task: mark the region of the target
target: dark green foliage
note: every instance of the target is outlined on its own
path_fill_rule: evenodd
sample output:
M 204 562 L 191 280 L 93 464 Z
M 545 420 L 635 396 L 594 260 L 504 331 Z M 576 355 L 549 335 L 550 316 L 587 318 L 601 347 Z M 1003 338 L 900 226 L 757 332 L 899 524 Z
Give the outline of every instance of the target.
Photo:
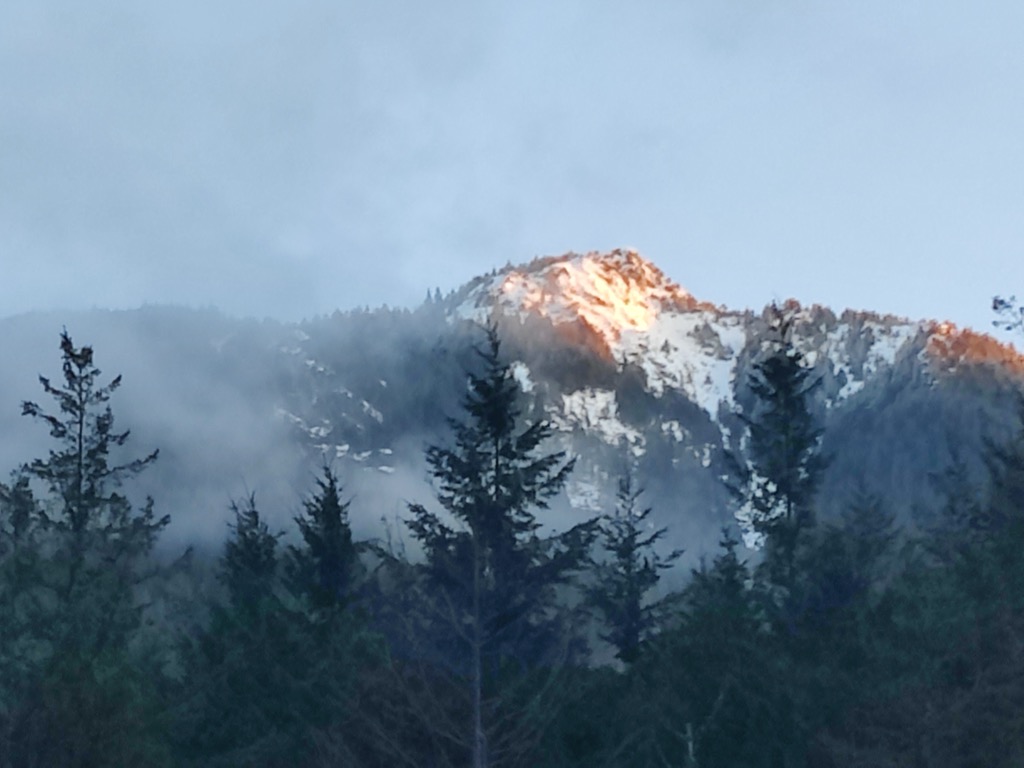
M 271 533 L 267 524 L 261 517 L 255 503 L 255 495 L 251 494 L 243 505 L 232 501 L 231 508 L 235 521 L 231 526 L 232 535 L 225 544 L 220 577 L 227 589 L 231 606 L 238 610 L 251 612 L 258 611 L 262 606 L 276 601 L 275 593 L 277 574 L 277 546 L 281 533 Z
M 91 528 L 114 527 L 138 540 L 137 545 L 147 549 L 168 518 L 156 521 L 146 512 L 134 519 L 126 499 L 117 492 L 123 480 L 138 473 L 157 458 L 157 452 L 122 464 L 111 464 L 111 450 L 125 445 L 130 432 L 114 432 L 112 412 L 108 402 L 121 383 L 120 375 L 102 387 L 98 382 L 101 372 L 93 364 L 93 349 L 87 346 L 76 348 L 65 330 L 61 335 L 63 386 L 54 386 L 48 378 L 39 376 L 44 391 L 56 401 L 60 411 L 52 414 L 32 401 L 22 403 L 22 413 L 46 422 L 59 447 L 50 450 L 48 458 L 34 460 L 27 465 L 27 471 L 43 482 L 54 498 L 60 501 L 56 515 L 48 518 L 59 528 L 81 537 Z
M 37 501 L 32 490 L 29 476 L 23 472 L 15 472 L 12 478 L 13 482 L 10 486 L 0 483 L 0 526 L 0 556 L 31 545 L 33 536 L 40 517 Z
M 1010 440 L 1002 444 L 992 441 L 987 441 L 986 463 L 989 471 L 990 485 L 988 496 L 982 514 L 976 514 L 972 522 L 975 529 L 986 532 L 991 537 L 999 537 L 1005 532 L 1018 538 L 1024 535 L 1024 393 L 1017 393 L 1018 429 Z
M 637 702 L 633 699 L 628 679 L 624 674 L 609 667 L 578 666 L 564 672 L 561 683 L 565 692 L 565 700 L 557 710 L 551 713 L 552 722 L 535 757 L 534 768 L 590 768 L 594 766 L 610 766 L 633 765 L 628 761 L 634 742 L 629 736 L 629 730 L 637 724 L 629 715 Z
M 656 545 L 666 532 L 666 528 L 652 529 L 647 522 L 652 508 L 641 508 L 638 501 L 643 489 L 634 489 L 631 476 L 627 476 L 619 482 L 616 511 L 600 520 L 598 538 L 608 558 L 595 563 L 592 582 L 586 589 L 589 605 L 598 611 L 606 629 L 601 636 L 616 649 L 616 657 L 626 663 L 632 663 L 638 657 L 641 643 L 650 637 L 662 617 L 664 604 L 649 600 L 649 594 L 657 585 L 662 570 L 670 568 L 682 553 L 679 549 L 663 555 L 657 551 Z
M 548 422 L 535 422 L 520 428 L 517 400 L 520 392 L 508 366 L 502 361 L 496 331 L 490 328 L 486 347 L 480 353 L 484 371 L 469 375 L 469 392 L 463 402 L 467 420 L 449 422 L 454 434 L 454 447 L 429 446 L 426 458 L 438 485 L 438 499 L 452 522 L 418 504 L 411 505 L 410 531 L 425 549 L 429 584 L 452 606 L 455 626 L 479 625 L 488 656 L 540 660 L 553 639 L 545 628 L 556 585 L 563 584 L 581 566 L 588 533 L 581 527 L 557 538 L 541 539 L 535 512 L 562 489 L 574 464 L 560 452 L 538 455 L 539 446 L 552 434 Z
M 185 695 L 180 715 L 178 752 L 183 762 L 205 765 L 283 765 L 288 754 L 299 756 L 305 719 L 312 714 L 303 704 L 302 690 L 308 685 L 309 648 L 304 646 L 294 618 L 282 599 L 277 579 L 279 534 L 271 533 L 251 496 L 242 504 L 233 503 L 234 522 L 222 556 L 219 577 L 227 591 L 227 603 L 213 605 L 209 625 L 183 648 Z
M 890 568 L 870 573 L 869 599 L 854 602 L 844 622 L 828 633 L 808 627 L 809 640 L 846 660 L 844 692 L 830 720 L 819 730 L 816 747 L 837 765 L 856 767 L 881 765 L 978 766 L 1017 766 L 1024 758 L 1022 732 L 1024 705 L 1024 662 L 1019 643 L 1022 631 L 1024 571 L 1020 559 L 1024 538 L 1017 524 L 1022 508 L 1013 492 L 1015 467 L 1023 466 L 1019 437 L 1002 446 L 991 445 L 988 463 L 994 474 L 988 500 L 965 482 L 961 462 L 956 462 L 943 483 L 948 499 L 920 542 L 887 551 Z
M 793 577 L 793 565 L 802 532 L 814 525 L 814 498 L 826 463 L 818 450 L 822 432 L 815 422 L 808 399 L 817 382 L 811 379 L 811 370 L 791 340 L 792 320 L 782 309 L 774 306 L 769 309 L 769 335 L 767 353 L 755 365 L 749 385 L 755 399 L 752 415 L 742 417 L 749 431 L 749 464 L 735 467 L 741 479 L 736 491 L 740 501 L 745 506 L 753 529 L 764 537 L 767 554 L 767 564 L 776 583 L 784 587 Z
M 59 386 L 40 376 L 44 391 L 54 399 L 58 408 L 51 412 L 32 402 L 24 402 L 22 412 L 46 423 L 56 444 L 47 457 L 29 462 L 11 487 L 0 491 L 0 505 L 5 511 L 2 574 L 8 631 L 3 632 L 2 662 L 5 681 L 0 719 L 3 728 L 0 752 L 11 766 L 46 764 L 71 766 L 161 764 L 166 756 L 155 730 L 158 679 L 146 673 L 159 665 L 159 648 L 145 643 L 139 586 L 147 574 L 149 553 L 169 518 L 155 516 L 151 499 L 137 512 L 119 490 L 122 483 L 156 459 L 156 453 L 120 464 L 112 454 L 126 444 L 128 432 L 116 432 L 109 400 L 120 384 L 120 376 L 101 386 L 91 347 L 76 348 L 66 331 L 61 336 L 63 382 Z M 32 479 L 42 488 L 38 502 Z
M 621 485 L 616 515 L 551 538 L 541 535 L 541 511 L 562 487 L 573 462 L 543 449 L 551 428 L 520 413 L 517 388 L 491 329 L 449 447 L 433 446 L 426 455 L 438 489 L 439 511 L 412 504 L 410 528 L 424 558 L 410 563 L 400 551 L 353 541 L 340 480 L 327 466 L 296 519 L 295 537 L 286 549 L 251 497 L 236 505 L 210 598 L 196 572 L 156 568 L 149 553 L 166 520 L 130 505 L 120 486 L 154 459 L 121 460 L 128 433 L 115 431 L 109 401 L 120 380 L 101 385 L 89 351 L 62 335 L 63 384 L 41 383 L 56 404 L 52 412 L 27 402 L 22 410 L 47 424 L 56 446 L 0 486 L 0 768 L 51 766 L 529 766 L 533 768 L 751 766 L 755 768 L 1010 767 L 1024 764 L 1024 425 L 1008 440 L 989 440 L 984 458 L 964 446 L 938 484 L 943 501 L 923 511 L 917 531 L 898 530 L 888 509 L 893 501 L 860 494 L 841 516 L 820 515 L 816 487 L 823 466 L 811 406 L 813 384 L 778 315 L 771 347 L 755 369 L 748 412 L 750 462 L 743 497 L 767 546 L 749 567 L 737 539 L 726 529 L 720 549 L 660 611 L 649 595 L 675 554 L 657 554 L 665 529 L 653 529 L 631 483 Z M 588 656 L 577 630 L 580 603 L 587 598 L 608 625 L 604 634 L 626 664 L 603 665 L 601 652 Z M 573 581 L 597 535 L 607 550 L 588 589 Z M 168 604 L 175 589 L 198 597 L 188 613 Z M 984 428 L 989 435 L 1009 434 L 1009 424 Z M 970 467 L 987 467 L 990 477 L 979 482 Z M 182 637 L 175 655 L 163 637 Z
M 35 459 L 24 468 L 28 475 L 41 481 L 49 496 L 42 508 L 39 524 L 46 543 L 47 567 L 42 579 L 57 601 L 59 617 L 50 629 L 58 634 L 50 639 L 58 646 L 65 643 L 89 653 L 102 652 L 108 644 L 125 643 L 141 617 L 132 595 L 141 566 L 170 517 L 156 518 L 151 499 L 137 512 L 119 489 L 123 481 L 139 473 L 157 458 L 157 452 L 118 465 L 110 454 L 125 444 L 130 432 L 114 432 L 114 419 L 108 400 L 122 382 L 119 376 L 103 387 L 97 382 L 101 373 L 94 365 L 91 347 L 75 348 L 67 332 L 61 334 L 64 386 L 54 386 L 46 377 L 39 377 L 43 388 L 60 406 L 55 414 L 31 402 L 23 403 L 22 412 L 45 422 L 57 444 L 46 459 Z
M 48 596 L 39 586 L 42 554 L 38 542 L 40 513 L 26 475 L 16 473 L 10 486 L 0 483 L 0 617 L 0 684 L 0 754 L 10 754 L 15 716 L 23 707 L 33 683 L 39 677 L 39 668 L 51 649 L 42 640 L 50 619 L 49 607 L 41 601 Z M 6 765 L 0 758 L 0 766 Z
M 568 659 L 572 637 L 556 604 L 556 588 L 567 583 L 582 564 L 592 535 L 585 525 L 553 538 L 541 538 L 535 512 L 562 489 L 574 464 L 561 453 L 538 453 L 552 429 L 544 420 L 520 425 L 519 389 L 508 364 L 502 360 L 496 328 L 488 328 L 486 346 L 479 351 L 482 372 L 469 374 L 469 390 L 463 401 L 465 421 L 449 420 L 455 441 L 453 447 L 429 446 L 427 456 L 445 518 L 419 504 L 411 505 L 410 531 L 426 553 L 423 571 L 429 634 L 436 638 L 429 653 L 467 681 L 470 716 L 462 742 L 476 768 L 503 759 L 513 763 L 528 754 L 538 722 L 514 705 L 525 679 L 517 671 L 530 664 L 555 669 Z
M 293 591 L 304 596 L 314 610 L 344 609 L 352 600 L 356 589 L 355 578 L 359 564 L 357 548 L 353 540 L 348 518 L 349 504 L 341 501 L 341 491 L 338 479 L 331 467 L 324 465 L 322 478 L 317 479 L 317 494 L 303 501 L 303 514 L 295 518 L 303 543 L 300 547 L 289 547 L 289 578 Z
M 309 720 L 311 740 L 322 749 L 327 745 L 347 758 L 343 762 L 352 763 L 358 753 L 353 751 L 366 734 L 356 733 L 361 724 L 376 723 L 374 711 L 362 712 L 366 688 L 378 679 L 387 659 L 386 649 L 380 636 L 369 630 L 364 602 L 369 593 L 366 570 L 358 555 L 367 548 L 364 542 L 354 542 L 348 520 L 348 503 L 341 500 L 341 486 L 336 473 L 325 465 L 315 493 L 303 502 L 304 514 L 295 518 L 303 544 L 289 547 L 287 583 L 300 608 L 298 623 L 309 647 L 306 662 L 313 680 L 311 705 L 316 708 L 316 715 Z
M 361 616 L 353 611 L 353 579 L 359 567 L 336 476 L 326 467 L 315 494 L 304 501 L 304 515 L 297 518 L 303 542 L 287 552 L 288 578 L 284 579 L 277 545 L 281 534 L 272 532 L 258 510 L 253 496 L 231 508 L 235 519 L 221 559 L 219 577 L 226 590 L 226 601 L 213 603 L 208 624 L 185 642 L 183 650 L 185 672 L 179 696 L 177 752 L 181 761 L 192 765 L 311 765 L 320 740 L 341 748 L 359 740 L 345 729 L 361 676 L 370 673 L 381 661 L 380 642 L 367 632 Z
M 646 750 L 652 754 L 650 765 L 657 765 L 654 754 L 674 765 L 729 766 L 771 766 L 785 743 L 790 727 L 790 714 L 777 664 L 749 569 L 737 553 L 738 543 L 727 531 L 723 532 L 722 551 L 710 566 L 699 568 L 684 593 L 680 627 L 659 637 L 654 653 L 637 668 L 637 674 L 654 692 L 651 715 L 658 725 Z

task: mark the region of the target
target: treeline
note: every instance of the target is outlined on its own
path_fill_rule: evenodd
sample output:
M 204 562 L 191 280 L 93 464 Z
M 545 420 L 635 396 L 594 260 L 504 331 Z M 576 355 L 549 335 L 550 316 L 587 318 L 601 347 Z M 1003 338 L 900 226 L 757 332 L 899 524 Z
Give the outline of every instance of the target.
M 103 381 L 90 349 L 61 334 L 62 380 L 40 379 L 48 404 L 23 403 L 23 412 L 49 429 L 54 445 L 47 456 L 27 462 L 0 489 L 0 768 L 47 766 L 524 766 L 751 766 L 755 768 L 1024 765 L 1024 430 L 1012 443 L 987 447 L 988 484 L 976 489 L 959 463 L 942 479 L 945 506 L 922 512 L 912 531 L 899 528 L 883 500 L 865 494 L 838 520 L 817 519 L 818 482 L 828 461 L 806 403 L 815 384 L 779 312 L 750 384 L 759 405 L 746 416 L 748 455 L 734 458 L 730 488 L 757 550 L 747 550 L 727 527 L 718 552 L 698 568 L 681 591 L 662 596 L 658 578 L 681 554 L 667 550 L 631 477 L 622 477 L 616 507 L 606 515 L 551 534 L 540 519 L 573 470 L 572 458 L 544 449 L 551 427 L 519 413 L 519 389 L 489 328 L 448 442 L 427 449 L 437 499 L 410 505 L 405 534 L 380 541 L 353 541 L 342 480 L 326 465 L 287 537 L 269 527 L 254 496 L 239 500 L 211 581 L 191 552 L 168 565 L 152 554 L 167 521 L 150 500 L 135 508 L 122 485 L 157 460 L 157 454 L 117 463 L 130 435 L 115 429 L 110 400 L 121 380 Z

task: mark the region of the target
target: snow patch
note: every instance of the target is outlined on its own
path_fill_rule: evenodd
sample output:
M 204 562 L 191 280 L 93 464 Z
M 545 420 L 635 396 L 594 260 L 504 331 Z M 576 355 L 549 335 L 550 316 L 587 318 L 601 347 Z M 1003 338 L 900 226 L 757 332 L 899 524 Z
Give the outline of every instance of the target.
M 677 420 L 669 420 L 661 423 L 661 430 L 663 434 L 670 436 L 677 442 L 683 442 L 684 438 L 684 431 L 680 424 Z
M 592 482 L 583 480 L 570 480 L 566 486 L 566 493 L 571 506 L 575 509 L 594 511 L 600 511 L 602 507 L 602 494 L 598 485 Z
M 361 400 L 361 405 L 364 413 L 368 414 L 372 418 L 379 423 L 383 423 L 384 418 L 382 413 L 365 400 Z
M 618 405 L 615 391 L 585 388 L 566 395 L 562 395 L 563 404 L 561 409 L 549 408 L 550 419 L 554 427 L 560 431 L 569 432 L 579 429 L 598 438 L 609 445 L 616 445 L 625 442 L 637 457 L 644 454 L 644 437 L 639 431 L 623 423 L 618 416 Z
M 534 389 L 534 384 L 530 376 L 529 368 L 521 361 L 515 361 L 510 367 L 512 375 L 518 384 L 523 393 L 531 393 Z
M 893 367 L 901 350 L 915 339 L 921 329 L 919 324 L 906 322 L 894 323 L 885 323 L 874 321 L 865 321 L 854 336 L 854 329 L 847 323 L 842 323 L 824 341 L 824 352 L 836 378 L 844 377 L 845 381 L 833 400 L 828 403 L 830 407 L 858 393 L 864 388 L 866 381 L 884 369 Z M 858 367 L 854 365 L 854 345 L 866 339 L 871 340 Z M 860 368 L 859 374 L 854 368 Z
M 655 396 L 662 396 L 667 389 L 680 390 L 707 413 L 712 420 L 717 421 L 720 406 L 732 408 L 734 404 L 733 391 L 737 356 L 748 340 L 740 317 L 703 310 L 686 312 L 668 312 L 661 315 L 646 332 L 624 334 L 619 346 L 620 354 L 617 358 L 638 365 L 644 372 L 650 389 Z

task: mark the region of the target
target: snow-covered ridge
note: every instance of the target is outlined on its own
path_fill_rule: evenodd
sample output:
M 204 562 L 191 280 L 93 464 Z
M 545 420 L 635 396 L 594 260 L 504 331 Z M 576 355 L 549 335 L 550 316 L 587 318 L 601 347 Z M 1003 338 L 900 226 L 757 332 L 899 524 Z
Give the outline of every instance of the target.
M 609 253 L 567 254 L 563 256 L 540 259 L 523 266 L 507 268 L 477 284 L 454 313 L 460 317 L 484 321 L 494 309 L 523 319 L 530 314 L 539 314 L 557 324 L 582 321 L 600 336 L 610 348 L 625 332 L 647 329 L 663 311 L 692 304 L 693 300 L 688 291 L 670 280 L 653 264 L 633 250 L 616 250 Z
M 649 392 L 659 397 L 669 391 L 680 392 L 706 412 L 711 420 L 719 421 L 722 410 L 734 410 L 740 365 L 756 357 L 765 322 L 750 312 L 733 312 L 698 300 L 634 250 L 616 250 L 609 253 L 567 254 L 501 270 L 467 285 L 451 315 L 480 322 L 499 316 L 524 322 L 533 315 L 547 318 L 553 325 L 582 324 L 592 332 L 592 338 L 615 364 L 636 366 L 644 372 Z M 789 302 L 782 308 L 794 317 L 794 341 L 810 365 L 819 369 L 833 384 L 825 399 L 830 408 L 859 393 L 878 374 L 893 367 L 906 355 L 915 354 L 945 369 L 962 362 L 986 362 L 1013 367 L 1024 374 L 1024 360 L 1013 348 L 985 335 L 957 329 L 947 322 L 919 321 L 868 312 L 845 311 L 839 318 L 828 308 Z M 565 419 L 583 426 L 597 402 L 585 394 L 576 395 L 583 400 L 562 403 Z
M 714 417 L 721 403 L 731 404 L 735 357 L 747 341 L 739 316 L 725 314 L 709 305 L 697 302 L 686 289 L 666 277 L 660 269 L 633 250 L 616 250 L 609 253 L 570 254 L 540 259 L 524 266 L 508 268 L 476 283 L 454 313 L 457 317 L 483 322 L 495 312 L 524 321 L 532 314 L 548 318 L 554 325 L 582 323 L 596 334 L 608 356 L 620 364 L 635 364 L 644 371 L 651 389 L 658 396 L 668 389 L 680 389 Z

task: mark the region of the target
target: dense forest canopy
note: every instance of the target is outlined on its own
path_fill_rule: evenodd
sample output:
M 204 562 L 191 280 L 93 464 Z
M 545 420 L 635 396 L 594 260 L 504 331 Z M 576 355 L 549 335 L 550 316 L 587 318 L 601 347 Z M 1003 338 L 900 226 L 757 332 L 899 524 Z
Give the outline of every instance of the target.
M 315 479 L 286 513 L 268 514 L 258 488 L 231 501 L 221 543 L 214 550 L 173 545 L 174 557 L 155 556 L 170 522 L 159 498 L 140 498 L 141 481 L 165 456 L 154 449 L 138 454 L 117 409 L 122 376 L 106 377 L 96 365 L 104 353 L 60 335 L 60 375 L 40 377 L 41 396 L 23 401 L 21 412 L 48 436 L 48 451 L 23 458 L 0 492 L 0 766 L 507 766 L 1012 766 L 1024 763 L 1024 658 L 1018 648 L 1024 621 L 1024 395 L 1018 392 L 1015 416 L 974 455 L 956 455 L 948 470 L 931 478 L 935 502 L 906 519 L 862 476 L 837 515 L 823 498 L 825 472 L 841 459 L 823 438 L 813 368 L 794 342 L 792 308 L 776 307 L 766 321 L 771 333 L 749 365 L 746 450 L 717 481 L 758 545 L 745 548 L 736 525 L 725 525 L 714 548 L 672 589 L 661 582 L 688 543 L 651 518 L 656 503 L 626 462 L 614 504 L 554 529 L 540 520 L 577 472 L 576 461 L 554 442 L 552 423 L 532 409 L 497 325 L 472 330 L 472 355 L 433 349 L 456 393 L 441 413 L 442 428 L 423 451 L 434 494 L 413 498 L 386 535 L 362 536 L 352 526 L 359 507 L 374 500 L 351 494 L 335 454 L 308 469 Z M 1014 304 L 1007 300 L 994 307 L 1019 326 Z

